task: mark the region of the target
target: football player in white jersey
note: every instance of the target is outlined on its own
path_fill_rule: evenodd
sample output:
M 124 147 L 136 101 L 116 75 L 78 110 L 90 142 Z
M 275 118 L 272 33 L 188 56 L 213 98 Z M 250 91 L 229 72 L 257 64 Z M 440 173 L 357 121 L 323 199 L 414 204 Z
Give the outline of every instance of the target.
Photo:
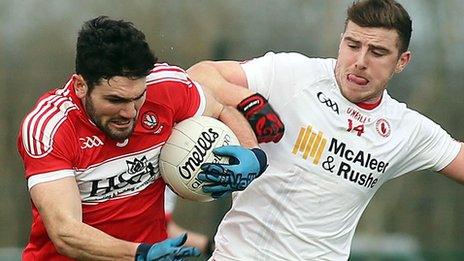
M 244 111 L 269 101 L 285 125 L 285 133 L 279 143 L 269 143 L 261 145 L 269 157 L 269 166 L 265 173 L 245 190 L 234 194 L 232 208 L 225 216 L 218 229 L 215 239 L 216 248 L 211 260 L 348 260 L 353 235 L 358 222 L 366 206 L 380 186 L 387 181 L 412 171 L 432 169 L 460 183 L 464 183 L 464 153 L 461 143 L 455 140 L 436 123 L 392 98 L 386 90 L 389 80 L 404 69 L 411 60 L 411 53 L 408 49 L 412 28 L 412 23 L 408 13 L 401 5 L 393 0 L 361 0 L 348 7 L 345 29 L 341 37 L 337 59 L 310 58 L 298 53 L 268 53 L 264 56 L 241 63 L 234 61 L 204 61 L 193 66 L 187 71 L 193 79 L 212 89 L 217 97 L 227 104 L 236 105 Z M 220 183 L 219 173 L 205 169 L 202 180 Z
M 24 250 L 22 260 L 134 260 L 138 261 L 159 260 L 180 260 L 184 257 L 200 254 L 197 248 L 182 246 L 187 238 L 185 234 L 173 239 L 166 239 L 166 223 L 164 211 L 164 182 L 160 177 L 158 162 L 160 149 L 168 138 L 175 123 L 196 115 L 204 115 L 219 118 L 233 129 L 240 141 L 252 149 L 239 146 L 224 146 L 218 151 L 234 158 L 234 163 L 223 167 L 228 170 L 230 182 L 214 193 L 217 198 L 237 190 L 243 190 L 252 180 L 263 172 L 266 166 L 266 156 L 262 150 L 255 148 L 257 140 L 246 120 L 235 109 L 218 103 L 180 68 L 157 62 L 146 41 L 144 34 L 134 27 L 132 23 L 102 16 L 85 22 L 78 35 L 76 55 L 76 72 L 62 88 L 52 90 L 43 95 L 24 119 L 19 132 L 17 146 L 24 163 L 26 177 L 32 202 L 33 219 L 29 241 Z

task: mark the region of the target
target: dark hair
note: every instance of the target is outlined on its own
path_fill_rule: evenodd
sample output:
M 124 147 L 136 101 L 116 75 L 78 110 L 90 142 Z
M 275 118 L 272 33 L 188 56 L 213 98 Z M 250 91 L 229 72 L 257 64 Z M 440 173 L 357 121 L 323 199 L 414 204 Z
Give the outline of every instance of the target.
M 76 73 L 82 75 L 88 86 L 90 91 L 104 79 L 108 80 L 115 76 L 122 76 L 136 79 L 147 76 L 157 60 L 157 59 L 151 51 L 145 39 L 145 35 L 140 30 L 136 29 L 132 23 L 121 20 L 112 20 L 105 16 L 100 16 L 84 23 L 78 34 L 76 50 Z
M 408 49 L 412 31 L 412 22 L 408 13 L 402 6 L 402 5 L 393 0 L 362 0 L 353 3 L 347 10 L 347 17 L 345 23 L 345 31 L 349 20 L 362 27 L 379 27 L 396 30 L 399 36 L 399 46 L 400 54 Z

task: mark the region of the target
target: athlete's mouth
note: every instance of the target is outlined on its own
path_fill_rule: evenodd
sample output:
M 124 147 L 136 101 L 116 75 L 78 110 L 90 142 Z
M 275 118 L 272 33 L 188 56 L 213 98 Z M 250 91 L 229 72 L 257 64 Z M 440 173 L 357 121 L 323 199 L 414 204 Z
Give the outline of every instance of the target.
M 352 75 L 351 73 L 347 75 L 347 79 L 348 81 L 358 85 L 363 85 L 363 86 L 368 84 L 369 82 L 370 81 L 365 78 L 364 77 L 353 74 Z
M 110 124 L 117 128 L 126 128 L 130 127 L 130 126 L 132 122 L 132 120 L 126 119 L 121 119 L 119 120 L 114 120 L 110 121 Z

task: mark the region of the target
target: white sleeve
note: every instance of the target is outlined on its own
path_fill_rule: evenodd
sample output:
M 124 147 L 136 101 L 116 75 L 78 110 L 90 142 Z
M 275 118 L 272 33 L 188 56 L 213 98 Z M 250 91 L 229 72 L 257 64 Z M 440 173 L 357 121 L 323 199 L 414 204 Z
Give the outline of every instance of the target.
M 453 138 L 439 125 L 424 116 L 420 115 L 417 119 L 418 123 L 416 128 L 409 135 L 409 142 L 408 155 L 400 165 L 400 169 L 393 178 L 397 177 L 410 172 L 428 169 L 431 169 L 435 171 L 440 171 L 454 160 L 458 154 L 461 144 Z
M 333 68 L 327 69 L 326 64 L 332 62 L 328 59 L 310 58 L 302 54 L 293 52 L 287 53 L 279 53 L 268 52 L 264 56 L 247 61 L 241 64 L 246 76 L 249 89 L 262 95 L 271 102 L 272 101 L 273 106 L 278 105 L 283 106 L 289 102 L 290 97 L 297 94 L 300 90 L 299 89 L 307 87 L 310 83 L 315 81 L 322 77 L 326 77 L 333 72 Z M 297 84 L 302 82 L 307 84 Z
M 242 67 L 245 72 L 247 78 L 248 88 L 253 91 L 257 92 L 264 96 L 267 99 L 269 99 L 270 92 L 270 88 L 274 80 L 275 76 L 275 71 L 274 69 L 275 65 L 275 61 L 276 53 L 268 52 L 264 56 L 247 61 L 241 64 Z
M 27 180 L 28 185 L 28 189 L 31 190 L 32 187 L 38 184 L 53 181 L 67 177 L 72 177 L 76 176 L 74 170 L 58 170 L 60 171 L 56 171 L 45 173 L 30 176 Z

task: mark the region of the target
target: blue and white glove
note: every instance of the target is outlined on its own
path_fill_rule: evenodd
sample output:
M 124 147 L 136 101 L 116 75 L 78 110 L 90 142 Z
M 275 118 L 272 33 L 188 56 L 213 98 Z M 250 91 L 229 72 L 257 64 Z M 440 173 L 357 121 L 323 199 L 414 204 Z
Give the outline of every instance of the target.
M 194 247 L 187 247 L 181 246 L 186 242 L 187 238 L 187 233 L 175 238 L 167 239 L 161 242 L 154 244 L 149 244 L 141 243 L 138 247 L 136 252 L 135 261 L 177 261 L 184 260 L 181 258 L 192 256 L 198 256 L 201 254 L 200 250 Z
M 267 157 L 263 150 L 258 148 L 248 149 L 241 146 L 233 145 L 214 148 L 213 154 L 231 157 L 230 164 L 212 163 L 204 163 L 201 167 L 202 171 L 198 175 L 199 180 L 206 182 L 202 189 L 206 193 L 211 193 L 213 198 L 219 198 L 227 195 L 234 191 L 240 191 L 245 189 L 252 181 L 263 173 L 267 167 Z

